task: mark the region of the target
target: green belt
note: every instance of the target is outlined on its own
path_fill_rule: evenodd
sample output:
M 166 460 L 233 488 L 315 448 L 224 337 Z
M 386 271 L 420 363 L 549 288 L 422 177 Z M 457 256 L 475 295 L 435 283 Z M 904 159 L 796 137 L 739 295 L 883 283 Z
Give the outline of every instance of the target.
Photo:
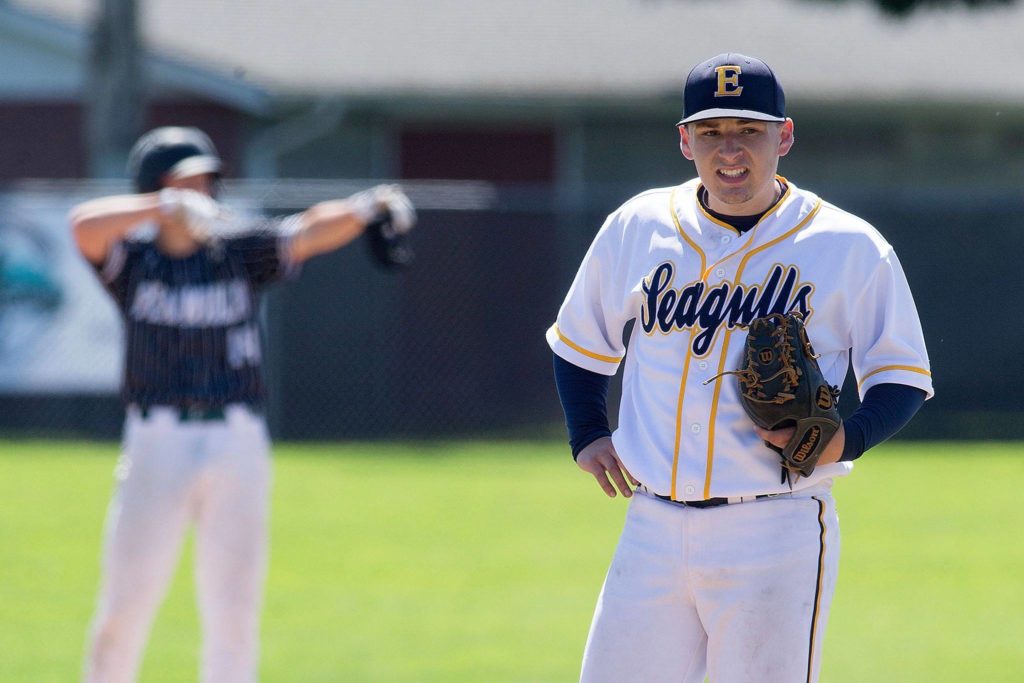
M 225 410 L 223 406 L 213 407 L 185 406 L 175 407 L 169 406 L 172 410 L 176 410 L 179 421 L 184 422 L 194 422 L 217 421 L 225 419 Z M 153 413 L 153 409 L 158 406 L 143 406 L 140 409 L 141 418 L 145 419 L 149 418 Z

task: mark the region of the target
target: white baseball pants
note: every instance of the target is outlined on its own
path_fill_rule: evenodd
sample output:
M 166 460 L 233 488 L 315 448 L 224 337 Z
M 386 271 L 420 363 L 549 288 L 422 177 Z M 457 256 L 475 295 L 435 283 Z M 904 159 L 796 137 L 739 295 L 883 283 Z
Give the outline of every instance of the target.
M 200 679 L 207 683 L 251 683 L 257 680 L 259 617 L 267 557 L 267 523 L 271 474 L 269 441 L 264 420 L 243 406 L 228 406 L 224 420 L 180 422 L 175 408 L 154 408 L 144 420 L 134 408 L 127 414 L 122 455 L 116 470 L 117 486 L 106 520 L 100 595 L 90 635 L 85 674 L 87 683 L 128 683 L 135 681 L 151 624 L 172 578 L 186 530 L 195 525 L 195 578 L 203 639 Z
M 818 680 L 822 640 L 837 576 L 840 538 L 834 503 L 827 484 L 794 495 L 703 509 L 683 507 L 637 491 L 631 501 L 621 537 L 599 598 L 584 655 L 581 677 L 583 683 L 621 683 L 625 681 L 700 683 L 707 677 L 713 683 L 805 683 Z

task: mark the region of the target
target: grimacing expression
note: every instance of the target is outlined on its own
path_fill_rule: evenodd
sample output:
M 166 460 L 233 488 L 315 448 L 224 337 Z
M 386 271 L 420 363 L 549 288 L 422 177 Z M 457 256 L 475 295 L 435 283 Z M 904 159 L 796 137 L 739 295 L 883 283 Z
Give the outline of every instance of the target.
M 729 215 L 751 215 L 769 208 L 775 197 L 774 181 L 780 157 L 788 153 L 794 142 L 793 123 L 791 119 L 781 123 L 732 118 L 714 118 L 680 126 L 680 147 L 684 157 L 694 162 L 702 182 L 708 192 L 710 209 Z

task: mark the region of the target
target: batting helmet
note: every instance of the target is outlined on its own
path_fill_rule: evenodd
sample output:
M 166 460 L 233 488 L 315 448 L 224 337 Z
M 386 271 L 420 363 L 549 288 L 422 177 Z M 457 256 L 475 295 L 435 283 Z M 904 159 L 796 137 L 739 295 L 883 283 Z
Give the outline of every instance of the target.
M 134 145 L 129 155 L 128 170 L 135 184 L 136 190 L 141 193 L 159 191 L 164 185 L 164 178 L 169 174 L 173 177 L 185 177 L 207 173 L 219 175 L 223 165 L 210 138 L 196 127 L 161 127 L 144 134 Z

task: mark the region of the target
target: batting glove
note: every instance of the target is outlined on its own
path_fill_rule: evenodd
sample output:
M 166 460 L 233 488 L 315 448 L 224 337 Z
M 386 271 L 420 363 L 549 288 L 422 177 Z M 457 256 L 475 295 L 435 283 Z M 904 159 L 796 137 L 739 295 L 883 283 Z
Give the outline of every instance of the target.
M 162 215 L 184 222 L 191 234 L 197 239 L 206 240 L 212 233 L 214 224 L 221 215 L 221 207 L 214 199 L 202 193 L 191 190 L 176 188 L 163 188 L 159 194 L 159 209 Z
M 387 217 L 383 227 L 387 237 L 407 234 L 415 226 L 417 218 L 415 210 L 411 202 L 398 185 L 379 185 L 351 196 L 349 199 L 355 212 L 365 223 L 370 224 Z

